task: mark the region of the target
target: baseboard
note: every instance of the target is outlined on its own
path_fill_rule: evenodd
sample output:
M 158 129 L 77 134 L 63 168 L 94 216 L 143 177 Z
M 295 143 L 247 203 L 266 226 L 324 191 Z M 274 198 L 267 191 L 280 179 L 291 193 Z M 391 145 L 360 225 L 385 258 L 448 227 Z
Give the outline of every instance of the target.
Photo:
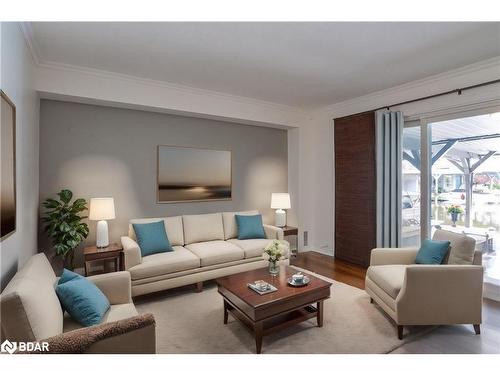
M 483 286 L 483 298 L 492 299 L 490 300 L 500 301 L 500 287 L 496 284 L 488 282 L 485 282 Z
M 304 251 L 310 251 L 319 253 L 325 255 L 330 256 L 334 256 L 334 254 L 333 249 L 318 249 L 314 248 L 316 249 L 304 249 Z M 300 254 L 300 251 L 299 252 Z

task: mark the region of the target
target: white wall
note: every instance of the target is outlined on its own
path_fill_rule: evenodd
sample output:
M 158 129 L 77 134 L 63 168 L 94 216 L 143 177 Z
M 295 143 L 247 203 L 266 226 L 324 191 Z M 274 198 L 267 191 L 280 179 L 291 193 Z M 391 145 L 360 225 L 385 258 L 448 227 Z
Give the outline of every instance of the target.
M 1 88 L 16 105 L 16 153 L 17 213 L 16 232 L 3 240 L 0 244 L 1 288 L 3 288 L 17 270 L 29 257 L 37 252 L 37 223 L 38 201 L 38 149 L 39 129 L 38 125 L 39 103 L 38 96 L 34 88 L 34 66 L 31 54 L 18 23 L 1 22 L 1 63 L 0 84 Z

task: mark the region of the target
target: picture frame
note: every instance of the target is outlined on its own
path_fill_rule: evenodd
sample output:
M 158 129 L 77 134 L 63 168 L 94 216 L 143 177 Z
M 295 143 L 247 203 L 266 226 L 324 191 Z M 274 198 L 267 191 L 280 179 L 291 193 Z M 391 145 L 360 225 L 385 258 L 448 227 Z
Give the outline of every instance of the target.
M 157 193 L 157 203 L 178 203 L 232 200 L 232 151 L 227 149 L 203 148 L 190 146 L 168 145 L 157 145 L 157 179 L 156 183 Z
M 0 185 L 0 241 L 2 241 L 11 235 L 16 232 L 17 209 L 16 172 L 16 107 L 12 101 L 3 90 L 0 90 L 1 105 L 0 116 L 0 150 L 1 154 Z

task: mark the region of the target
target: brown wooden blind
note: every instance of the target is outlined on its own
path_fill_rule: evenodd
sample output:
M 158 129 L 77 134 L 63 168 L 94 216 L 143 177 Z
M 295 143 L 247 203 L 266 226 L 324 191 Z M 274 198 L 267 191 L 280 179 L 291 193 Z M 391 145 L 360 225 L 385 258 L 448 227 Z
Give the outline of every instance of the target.
M 371 112 L 334 119 L 335 190 L 335 257 L 347 261 L 364 266 L 369 266 L 370 253 L 376 244 L 376 175 L 375 152 L 375 112 Z

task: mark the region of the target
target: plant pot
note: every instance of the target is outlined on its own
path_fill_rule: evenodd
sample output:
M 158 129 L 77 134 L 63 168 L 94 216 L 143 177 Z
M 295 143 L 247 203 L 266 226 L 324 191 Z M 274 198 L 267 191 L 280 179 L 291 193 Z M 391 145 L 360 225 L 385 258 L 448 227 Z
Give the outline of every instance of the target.
M 456 212 L 452 212 L 451 214 L 451 218 L 454 228 L 456 225 L 457 220 L 458 222 L 458 213 Z
M 64 257 L 63 258 L 63 267 L 69 270 L 74 271 L 75 267 L 75 261 L 74 256 L 75 258 L 74 250 L 72 250 Z

